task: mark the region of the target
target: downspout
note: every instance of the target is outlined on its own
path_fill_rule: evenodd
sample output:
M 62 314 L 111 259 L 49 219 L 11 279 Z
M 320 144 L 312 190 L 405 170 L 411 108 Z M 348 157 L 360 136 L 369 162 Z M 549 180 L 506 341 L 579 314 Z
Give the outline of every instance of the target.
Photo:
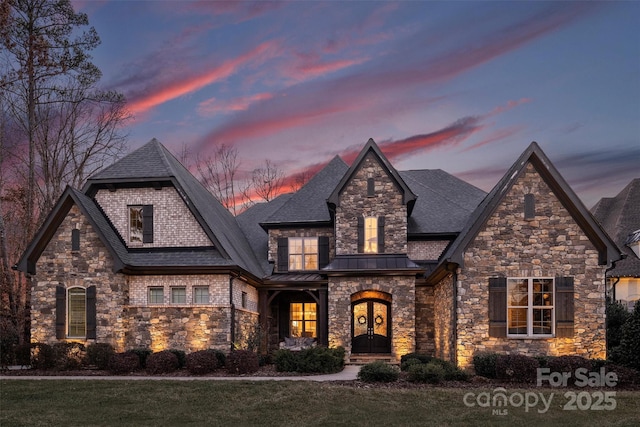
M 235 278 L 233 274 L 234 273 L 230 273 L 229 281 L 230 315 L 230 349 L 231 351 L 235 350 L 235 306 L 233 298 L 233 284 Z

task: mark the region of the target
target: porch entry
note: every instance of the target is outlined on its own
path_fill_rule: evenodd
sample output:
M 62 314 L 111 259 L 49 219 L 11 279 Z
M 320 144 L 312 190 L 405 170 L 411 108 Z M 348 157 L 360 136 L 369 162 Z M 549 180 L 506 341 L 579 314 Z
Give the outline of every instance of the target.
M 391 353 L 391 295 L 382 292 L 374 291 L 362 291 L 352 296 L 352 353 Z

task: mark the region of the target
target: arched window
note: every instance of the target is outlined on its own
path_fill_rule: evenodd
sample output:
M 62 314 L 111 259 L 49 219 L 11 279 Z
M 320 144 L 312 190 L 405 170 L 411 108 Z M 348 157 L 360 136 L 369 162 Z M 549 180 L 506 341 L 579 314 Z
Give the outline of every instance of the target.
M 86 292 L 84 288 L 75 287 L 68 290 L 67 305 L 67 337 L 72 338 L 85 338 L 86 336 L 87 325 L 86 316 L 87 311 Z

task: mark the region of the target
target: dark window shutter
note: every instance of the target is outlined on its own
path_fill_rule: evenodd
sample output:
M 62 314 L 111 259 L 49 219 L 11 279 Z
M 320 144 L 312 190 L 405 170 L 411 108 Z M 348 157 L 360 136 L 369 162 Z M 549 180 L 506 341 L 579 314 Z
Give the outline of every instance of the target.
M 507 279 L 504 277 L 489 278 L 489 337 L 506 337 L 507 329 Z
M 318 261 L 320 269 L 324 267 L 329 264 L 329 237 L 325 236 L 320 236 L 318 239 Z
M 153 243 L 154 239 L 153 232 L 153 205 L 144 205 L 142 214 L 143 220 L 143 243 Z
M 278 238 L 277 245 L 278 245 L 277 252 L 277 267 L 279 272 L 287 272 L 289 263 L 288 244 L 288 238 Z
M 367 196 L 370 197 L 371 197 L 375 196 L 375 183 L 374 178 L 368 178 L 367 181 Z
M 381 215 L 378 219 L 378 253 L 384 253 L 385 251 L 385 217 Z
M 63 286 L 56 286 L 56 339 L 64 339 L 66 336 L 66 330 L 65 332 L 66 324 L 66 288 Z
M 534 219 L 535 217 L 535 196 L 532 194 L 525 194 L 524 199 L 524 215 L 525 219 Z
M 72 229 L 72 251 L 79 251 L 80 249 L 80 230 L 76 229 Z
M 86 289 L 86 327 L 87 339 L 96 339 L 96 286 L 91 286 Z
M 357 227 L 358 249 L 358 253 L 364 253 L 364 217 L 360 216 L 358 218 Z
M 555 328 L 556 337 L 561 338 L 570 338 L 574 336 L 574 277 L 555 277 L 555 288 L 556 292 L 555 301 L 556 329 Z

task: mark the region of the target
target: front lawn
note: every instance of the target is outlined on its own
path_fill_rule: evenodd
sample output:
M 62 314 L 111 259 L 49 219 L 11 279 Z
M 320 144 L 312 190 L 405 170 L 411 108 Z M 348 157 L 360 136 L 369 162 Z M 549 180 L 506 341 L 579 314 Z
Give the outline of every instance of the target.
M 505 392 L 514 405 L 500 408 L 479 407 L 477 402 L 485 402 L 484 398 L 494 394 L 491 388 L 454 388 L 428 387 L 416 389 L 388 388 L 360 383 L 348 384 L 283 381 L 250 382 L 198 380 L 194 381 L 102 380 L 2 380 L 0 384 L 0 425 L 4 427 L 17 426 L 175 426 L 179 425 L 208 426 L 248 425 L 271 426 L 312 426 L 317 425 L 340 426 L 517 425 L 640 425 L 640 391 L 617 391 L 614 397 L 615 410 L 597 409 L 598 389 L 510 389 Z M 546 401 L 553 394 L 551 406 L 546 413 L 538 413 L 543 407 L 542 402 L 526 412 L 524 406 L 516 407 L 520 396 L 527 397 L 526 393 L 542 393 Z M 563 395 L 568 391 L 578 395 L 574 409 L 562 410 L 571 399 Z M 598 406 L 611 407 L 611 396 L 608 404 Z

